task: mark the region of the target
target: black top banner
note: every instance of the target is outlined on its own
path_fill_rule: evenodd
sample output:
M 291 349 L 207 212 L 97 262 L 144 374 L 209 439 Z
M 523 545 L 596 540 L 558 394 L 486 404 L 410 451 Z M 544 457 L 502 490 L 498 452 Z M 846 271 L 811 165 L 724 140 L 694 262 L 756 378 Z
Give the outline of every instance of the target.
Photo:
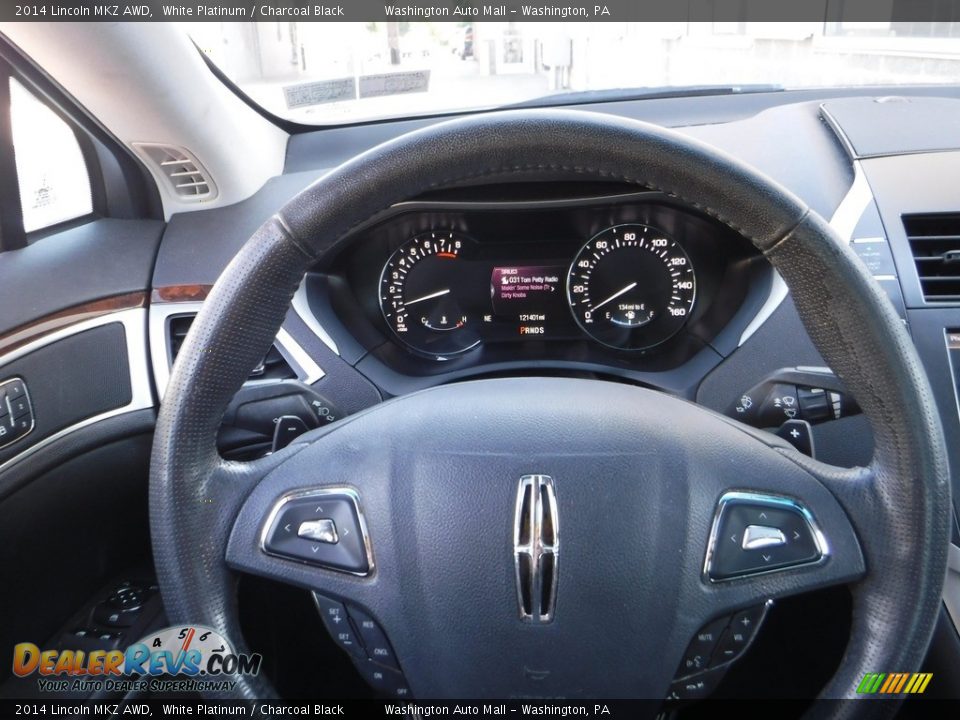
M 467 699 L 434 701 L 424 700 L 397 701 L 368 699 L 302 699 L 233 701 L 190 698 L 105 699 L 97 701 L 53 697 L 21 700 L 0 698 L 0 713 L 9 718 L 18 717 L 98 717 L 103 718 L 140 716 L 158 718 L 223 716 L 257 718 L 337 718 L 419 720 L 432 720 L 436 717 L 469 718 L 476 720 L 494 720 L 553 717 L 562 719 L 625 720 L 652 717 L 661 709 L 674 709 L 684 706 L 649 700 L 479 700 Z M 786 700 L 752 699 L 748 700 L 708 699 L 698 702 L 694 718 L 733 714 L 745 718 L 796 718 L 812 715 L 824 716 L 857 712 L 851 705 L 866 702 L 899 704 L 901 698 L 886 700 Z M 940 699 L 921 699 L 905 706 L 897 716 L 906 720 L 956 714 L 956 700 Z
M 61 21 L 127 21 L 131 22 L 196 21 L 447 21 L 454 22 L 477 21 L 532 22 L 559 21 L 590 22 L 734 22 L 813 21 L 826 23 L 845 22 L 960 22 L 960 0 L 591 0 L 587 2 L 520 2 L 514 1 L 483 3 L 472 0 L 408 0 L 404 2 L 387 2 L 383 0 L 353 0 L 308 2 L 304 0 L 274 0 L 268 3 L 249 0 L 183 0 L 135 2 L 115 4 L 82 0 L 63 0 L 59 2 L 0 3 L 0 21 L 56 22 Z

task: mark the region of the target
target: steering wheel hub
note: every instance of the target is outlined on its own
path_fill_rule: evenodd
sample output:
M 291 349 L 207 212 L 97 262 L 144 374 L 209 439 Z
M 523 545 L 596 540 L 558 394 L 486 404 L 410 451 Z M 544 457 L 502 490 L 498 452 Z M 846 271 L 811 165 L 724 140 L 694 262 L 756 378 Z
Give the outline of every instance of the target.
M 356 417 L 319 442 L 309 444 L 265 477 L 243 506 L 226 557 L 236 568 L 319 589 L 317 571 L 309 565 L 276 563 L 256 550 L 261 526 L 277 497 L 310 486 L 352 485 L 361 501 L 377 569 L 369 582 L 325 572 L 321 591 L 363 608 L 377 619 L 392 643 L 413 693 L 425 697 L 664 697 L 691 637 L 714 617 L 759 605 L 789 590 L 859 578 L 864 569 L 856 538 L 835 498 L 805 470 L 731 421 L 654 391 L 597 381 L 551 378 L 482 380 L 442 387 L 394 400 Z M 801 494 L 839 546 L 830 563 L 781 576 L 769 574 L 722 585 L 700 581 L 706 549 L 719 497 L 731 487 L 779 495 Z M 522 598 L 532 577 L 547 572 L 553 592 L 545 592 L 541 576 L 537 606 L 548 598 L 552 611 L 541 622 L 529 623 Z M 518 548 L 542 561 L 544 546 L 557 549 L 549 567 L 519 566 Z M 539 503 L 524 490 L 537 477 Z

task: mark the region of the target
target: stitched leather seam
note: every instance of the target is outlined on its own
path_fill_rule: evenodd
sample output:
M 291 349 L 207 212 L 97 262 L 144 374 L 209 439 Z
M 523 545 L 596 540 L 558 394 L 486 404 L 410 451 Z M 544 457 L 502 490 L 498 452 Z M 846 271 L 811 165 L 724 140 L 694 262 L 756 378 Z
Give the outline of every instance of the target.
M 764 256 L 768 258 L 772 252 L 773 253 L 785 243 L 793 234 L 806 220 L 810 215 L 810 210 L 808 207 L 799 220 L 778 239 L 774 241 L 771 245 L 762 251 Z
M 290 227 L 284 218 L 277 212 L 272 218 L 277 224 L 283 235 L 309 260 L 315 260 L 317 256 L 307 248 L 302 245 L 300 240 Z

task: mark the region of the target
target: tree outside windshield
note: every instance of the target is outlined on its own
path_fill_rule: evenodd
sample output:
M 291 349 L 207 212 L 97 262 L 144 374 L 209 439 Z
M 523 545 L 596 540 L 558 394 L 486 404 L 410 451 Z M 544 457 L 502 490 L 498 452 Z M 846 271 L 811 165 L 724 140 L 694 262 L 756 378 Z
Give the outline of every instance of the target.
M 785 88 L 953 83 L 960 81 L 960 23 L 773 23 L 751 22 L 706 23 L 418 22 L 327 23 L 317 22 L 182 23 L 200 50 L 252 99 L 279 117 L 310 124 L 335 124 L 504 106 L 579 91 L 643 90 L 648 88 L 724 86 L 749 90 L 766 84 Z

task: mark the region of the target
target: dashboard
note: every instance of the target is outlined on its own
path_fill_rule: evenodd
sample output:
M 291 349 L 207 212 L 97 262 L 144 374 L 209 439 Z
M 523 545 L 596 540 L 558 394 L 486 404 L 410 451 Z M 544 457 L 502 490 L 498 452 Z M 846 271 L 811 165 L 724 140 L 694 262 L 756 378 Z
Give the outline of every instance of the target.
M 243 460 L 271 452 L 281 430 L 295 433 L 336 422 L 394 397 L 441 384 L 478 377 L 564 375 L 642 384 L 695 402 L 716 412 L 774 428 L 795 412 L 831 400 L 812 421 L 809 450 L 818 460 L 846 467 L 869 464 L 874 449 L 871 428 L 863 416 L 835 407 L 834 389 L 810 378 L 827 364 L 810 341 L 785 286 L 762 255 L 735 231 L 672 197 L 617 183 L 552 183 L 450 187 L 385 210 L 341 238 L 297 290 L 276 342 L 227 411 L 218 439 L 224 458 Z M 18 300 L 4 313 L 0 383 L 18 379 L 28 389 L 35 425 L 28 434 L 0 448 L 0 495 L 60 463 L 66 488 L 77 488 L 75 466 L 65 461 L 79 448 L 92 454 L 83 486 L 133 475 L 126 455 L 105 466 L 102 445 L 151 431 L 178 347 L 216 280 L 246 240 L 283 204 L 337 163 L 395 135 L 433 122 L 426 119 L 327 130 L 291 137 L 285 170 L 241 203 L 175 215 L 168 222 L 106 218 L 63 232 L 58 242 L 39 242 L 13 254 L 0 272 L 0 280 Z M 589 108 L 659 122 L 724 150 L 781 182 L 829 222 L 887 293 L 914 339 L 937 399 L 953 467 L 960 467 L 960 318 L 954 288 L 960 219 L 954 190 L 960 182 L 960 148 L 954 135 L 938 149 L 929 146 L 943 117 L 960 118 L 960 99 L 951 99 L 951 115 L 917 91 L 910 102 L 875 102 L 870 93 L 845 90 L 852 97 L 834 98 L 810 91 L 738 97 L 656 100 Z M 954 584 L 952 614 L 960 623 L 960 586 Z M 65 501 L 59 518 L 74 518 L 75 503 Z M 61 284 L 35 282 L 37 277 L 63 277 Z M 955 497 L 960 495 L 960 475 L 954 474 Z M 150 447 L 138 441 L 144 463 Z M 46 519 L 51 504 L 38 503 Z
M 325 279 L 327 295 L 311 304 L 322 324 L 350 335 L 385 366 L 406 374 L 430 376 L 455 368 L 488 371 L 504 364 L 533 363 L 614 373 L 675 368 L 701 352 L 712 353 L 712 344 L 730 324 L 743 325 L 737 314 L 770 284 L 771 267 L 744 238 L 712 219 L 664 195 L 611 184 L 550 183 L 449 190 L 397 206 L 352 234 L 329 263 L 314 270 Z
M 551 182 L 448 187 L 389 208 L 343 237 L 298 288 L 277 341 L 248 388 L 264 394 L 266 380 L 305 384 L 324 401 L 315 413 L 325 422 L 353 414 L 391 397 L 462 379 L 509 375 L 563 375 L 644 384 L 729 415 L 751 390 L 787 368 L 819 368 L 827 364 L 811 344 L 784 285 L 763 257 L 739 234 L 673 197 L 610 182 Z M 141 411 L 146 418 L 164 391 L 176 349 L 213 284 L 243 244 L 274 211 L 336 164 L 396 135 L 436 122 L 430 118 L 325 130 L 290 137 L 285 170 L 241 203 L 175 215 L 166 222 L 107 218 L 66 231 L 58 244 L 37 243 L 12 256 L 0 278 L 20 299 L 5 315 L 7 378 L 22 374 L 35 408 L 36 428 L 25 438 L 0 449 L 0 469 L 50 456 L 40 451 L 106 423 L 121 423 Z M 593 105 L 586 108 L 669 125 L 755 166 L 797 194 L 847 241 L 892 300 L 926 363 L 949 438 L 960 436 L 953 372 L 960 363 L 944 338 L 960 329 L 955 301 L 931 295 L 954 275 L 955 262 L 935 263 L 928 250 L 946 245 L 960 230 L 926 238 L 926 218 L 957 218 L 954 189 L 960 176 L 956 139 L 937 136 L 938 125 L 960 113 L 960 100 L 935 98 L 943 89 L 913 90 L 902 102 L 875 102 L 873 89 L 710 97 Z M 56 377 L 72 379 L 78 349 L 66 340 L 122 320 L 127 355 L 109 366 L 109 387 L 131 388 L 117 397 L 100 392 L 85 378 L 65 382 L 78 396 L 67 413 L 61 396 L 44 394 L 49 382 L 18 371 L 20 359 L 39 369 L 36 353 L 57 350 Z M 846 467 L 870 461 L 873 434 L 860 415 L 842 415 L 813 428 L 817 457 Z M 84 351 L 113 359 L 102 336 L 83 336 Z M 273 417 L 239 418 L 261 440 Z M 279 399 L 256 396 L 266 410 L 293 411 Z M 63 329 L 32 341 L 29 326 Z M 60 285 L 26 281 L 42 275 L 70 279 Z M 394 269 L 417 247 L 413 269 Z M 953 442 L 951 462 L 960 463 L 960 443 Z
M 385 210 L 345 236 L 301 284 L 275 343 L 228 411 L 221 433 L 225 458 L 245 459 L 271 452 L 279 430 L 320 427 L 422 388 L 476 377 L 555 375 L 599 378 L 654 387 L 733 417 L 752 397 L 757 418 L 781 400 L 784 416 L 812 396 L 798 376 L 827 364 L 812 345 L 784 285 L 761 254 L 738 233 L 675 198 L 614 183 L 529 183 L 450 187 Z M 146 501 L 130 478 L 145 477 L 150 435 L 179 344 L 221 272 L 262 222 L 299 191 L 339 163 L 397 135 L 437 121 L 423 118 L 304 132 L 289 139 L 284 170 L 245 200 L 156 220 L 101 218 L 8 254 L 0 282 L 14 299 L 0 319 L 0 394 L 22 389 L 32 407 L 29 432 L 0 445 L 0 495 L 6 497 L 7 528 L 76 523 L 78 495 L 107 498 L 132 535 L 146 526 Z M 947 438 L 956 497 L 960 497 L 960 295 L 956 295 L 960 220 L 955 190 L 960 176 L 960 89 L 897 90 L 866 88 L 597 103 L 584 109 L 656 122 L 713 145 L 778 180 L 824 217 L 862 260 L 907 326 L 928 372 Z M 874 452 L 871 429 L 863 417 L 824 408 L 828 417 L 813 423 L 810 450 L 819 460 L 843 466 L 866 465 Z M 83 583 L 102 569 L 104 554 L 84 553 L 100 564 L 59 563 Z M 12 553 L 9 567 L 27 578 L 36 574 L 33 553 Z M 955 566 L 950 609 L 960 627 L 960 587 Z M 47 473 L 54 479 L 40 496 L 26 484 Z M 15 608 L 13 628 L 34 619 Z M 46 593 L 69 604 L 71 593 Z

